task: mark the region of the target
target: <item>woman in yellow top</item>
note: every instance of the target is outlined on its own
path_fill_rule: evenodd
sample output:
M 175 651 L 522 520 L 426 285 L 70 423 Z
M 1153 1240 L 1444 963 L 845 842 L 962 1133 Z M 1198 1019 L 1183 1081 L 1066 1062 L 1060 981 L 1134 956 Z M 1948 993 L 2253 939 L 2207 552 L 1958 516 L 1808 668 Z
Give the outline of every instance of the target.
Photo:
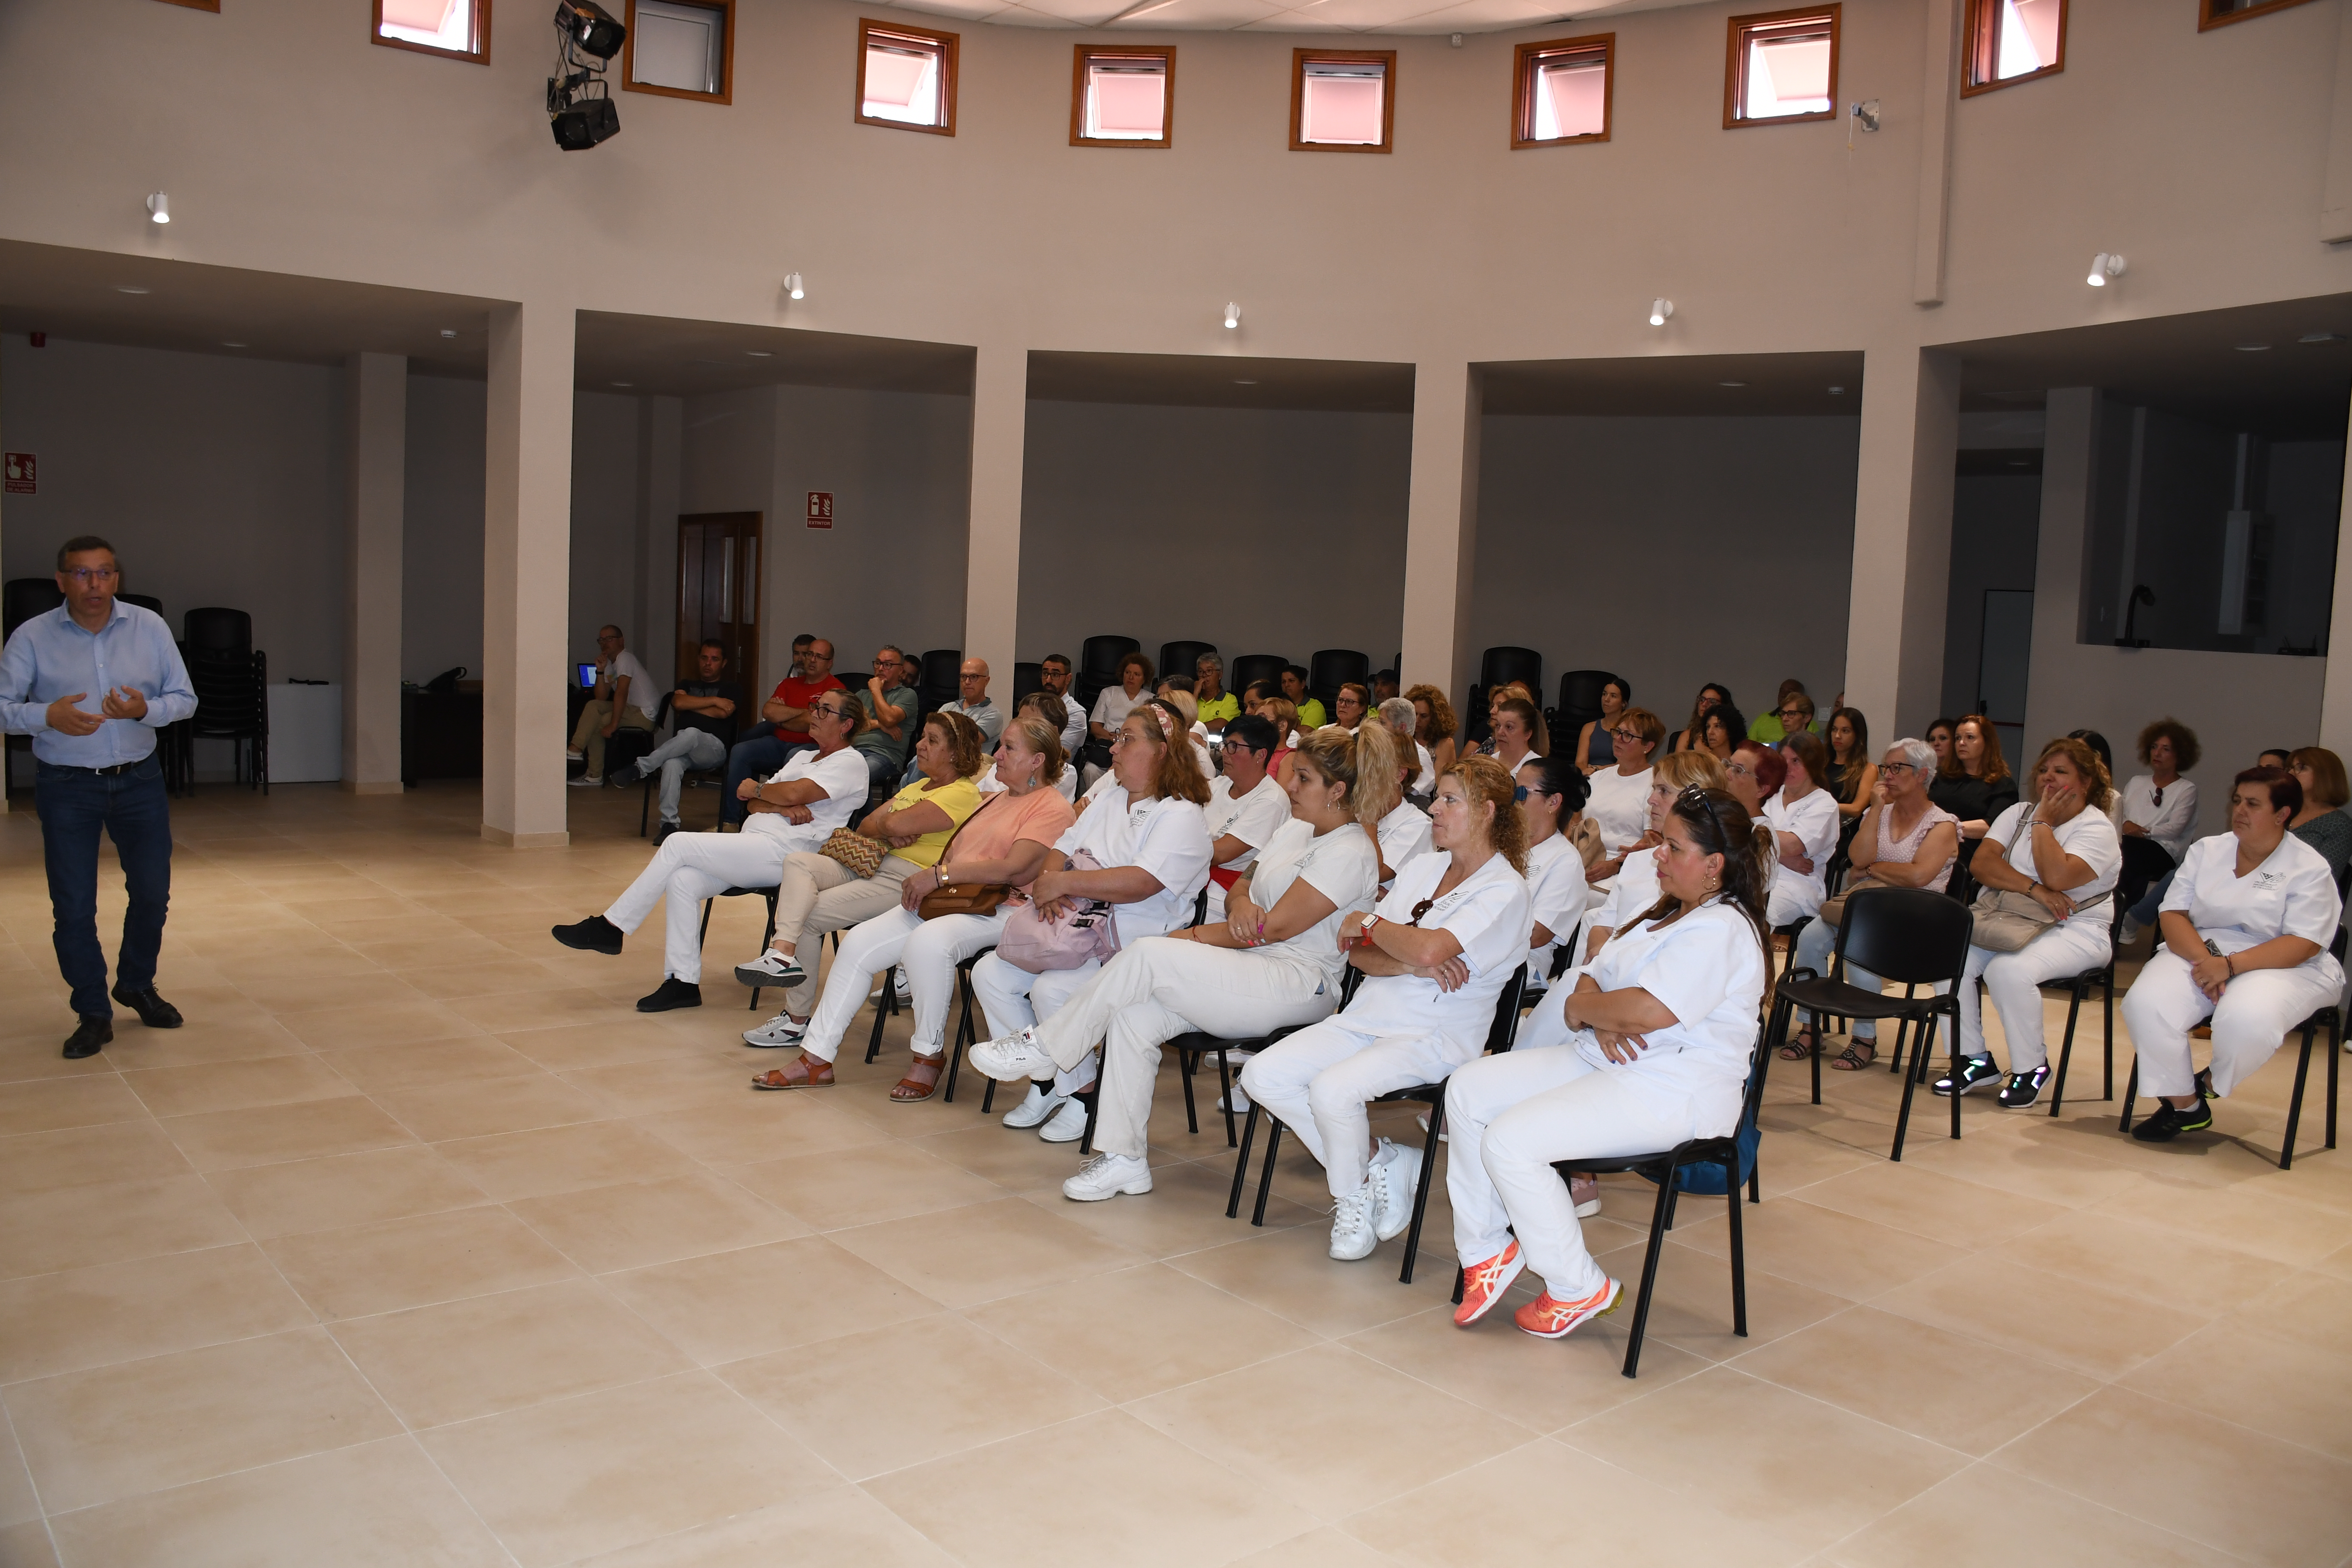
M 943 710 L 929 714 L 914 752 L 920 776 L 867 816 L 855 831 L 886 849 L 876 874 L 862 879 L 838 860 L 819 852 L 795 853 L 785 858 L 778 890 L 774 934 L 768 951 L 735 972 L 746 985 L 787 987 L 784 1016 L 804 1027 L 820 995 L 814 976 L 796 962 L 797 944 L 858 923 L 898 906 L 902 885 L 909 877 L 936 864 L 956 828 L 979 808 L 982 798 L 974 781 L 986 761 L 986 740 L 975 723 L 962 714 Z

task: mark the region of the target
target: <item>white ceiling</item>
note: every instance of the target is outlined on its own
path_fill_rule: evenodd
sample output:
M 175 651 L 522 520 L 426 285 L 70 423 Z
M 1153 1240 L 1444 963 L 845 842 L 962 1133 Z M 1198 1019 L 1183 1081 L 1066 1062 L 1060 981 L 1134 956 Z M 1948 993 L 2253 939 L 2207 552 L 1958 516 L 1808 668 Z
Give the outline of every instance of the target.
M 1700 0 L 898 0 L 906 8 L 1003 25 L 1066 29 L 1232 30 L 1285 33 L 1370 33 L 1435 35 L 1489 32 L 1562 21 L 1595 21 L 1624 14 L 1699 4 Z

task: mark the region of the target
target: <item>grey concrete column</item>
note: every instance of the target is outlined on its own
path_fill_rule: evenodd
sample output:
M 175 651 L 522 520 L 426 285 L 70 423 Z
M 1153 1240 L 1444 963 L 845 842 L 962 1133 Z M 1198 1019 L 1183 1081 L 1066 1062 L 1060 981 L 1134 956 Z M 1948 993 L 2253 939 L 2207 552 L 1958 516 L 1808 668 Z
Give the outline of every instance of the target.
M 1483 385 L 1478 368 L 1463 362 L 1419 362 L 1415 373 L 1400 679 L 1405 685 L 1430 683 L 1461 702 L 1481 652 L 1469 612 L 1475 554 Z
M 345 364 L 347 437 L 347 612 L 342 678 L 341 784 L 344 790 L 364 795 L 401 792 L 401 706 L 406 381 L 404 355 L 365 353 L 350 356 Z
M 1858 460 L 1844 691 L 1846 703 L 1863 712 L 1875 734 L 1890 738 L 1923 733 L 1940 705 L 1959 406 L 1959 363 L 1954 354 L 1906 345 L 1867 353 Z M 1832 693 L 1816 693 L 1824 709 Z
M 961 647 L 966 657 L 984 658 L 997 674 L 1000 701 L 1009 695 L 1017 652 L 1024 465 L 1025 449 L 1026 349 L 1009 344 L 984 344 L 979 349 L 974 379 L 971 490 L 966 568 L 966 608 Z

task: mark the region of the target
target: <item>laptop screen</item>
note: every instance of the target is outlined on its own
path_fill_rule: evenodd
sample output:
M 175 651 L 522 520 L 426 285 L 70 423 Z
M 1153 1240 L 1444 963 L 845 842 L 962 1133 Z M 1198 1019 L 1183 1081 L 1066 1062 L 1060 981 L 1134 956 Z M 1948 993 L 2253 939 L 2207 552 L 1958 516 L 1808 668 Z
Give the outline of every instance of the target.
M 596 667 L 592 661 L 576 665 L 577 676 L 580 687 L 583 689 L 593 689 L 596 684 Z

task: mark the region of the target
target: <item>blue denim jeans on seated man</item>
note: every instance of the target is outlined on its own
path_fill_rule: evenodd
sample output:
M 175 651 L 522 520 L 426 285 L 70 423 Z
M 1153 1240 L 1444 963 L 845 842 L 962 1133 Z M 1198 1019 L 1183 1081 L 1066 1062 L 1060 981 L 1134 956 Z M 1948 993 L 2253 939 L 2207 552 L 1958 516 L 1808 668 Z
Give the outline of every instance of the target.
M 54 915 L 54 944 L 61 972 L 72 989 L 71 1004 L 78 1016 L 110 1019 L 106 959 L 96 925 L 100 831 L 113 839 L 130 898 L 116 968 L 116 980 L 128 990 L 144 990 L 153 986 L 169 900 L 172 837 L 161 759 L 152 753 L 120 774 L 102 774 L 41 763 L 37 767 L 36 806 L 42 826 L 46 867 Z

